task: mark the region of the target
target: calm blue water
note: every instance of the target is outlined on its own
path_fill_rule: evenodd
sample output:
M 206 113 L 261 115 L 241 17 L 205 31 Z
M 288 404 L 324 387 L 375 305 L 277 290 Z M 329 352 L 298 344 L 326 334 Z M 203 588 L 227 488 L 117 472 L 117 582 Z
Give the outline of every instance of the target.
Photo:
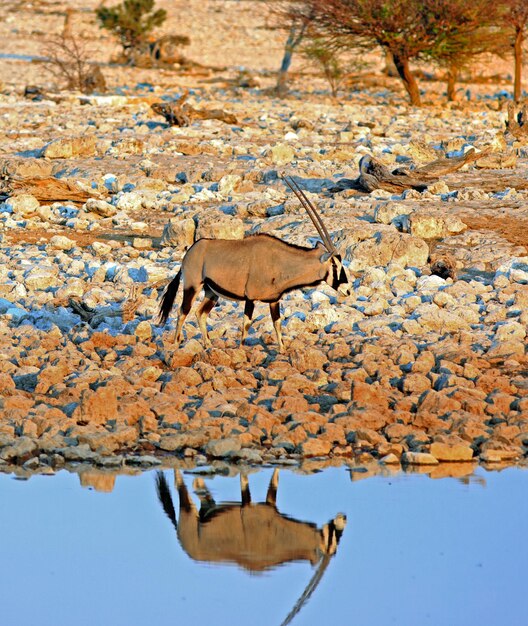
M 528 623 L 526 588 L 528 560 L 528 471 L 513 469 L 488 473 L 481 469 L 467 485 L 455 479 L 433 480 L 423 475 L 403 474 L 391 478 L 375 477 L 353 482 L 344 467 L 307 476 L 281 469 L 277 500 L 279 513 L 322 527 L 339 512 L 347 515 L 347 524 L 338 547 L 317 587 L 291 623 L 298 626 L 326 624 L 381 625 L 494 625 L 523 626 Z M 174 527 L 162 509 L 156 491 L 156 472 L 117 477 L 111 494 L 81 487 L 79 476 L 63 471 L 52 477 L 33 477 L 26 482 L 0 474 L 0 622 L 1 626 L 124 625 L 231 624 L 281 625 L 317 569 L 307 561 L 286 564 L 265 572 L 252 573 L 236 565 L 213 565 L 192 560 L 178 541 Z M 216 477 L 204 479 L 216 501 L 241 501 L 238 477 Z M 248 476 L 253 501 L 264 501 L 272 470 L 266 469 Z M 181 520 L 172 471 L 165 471 L 177 517 Z M 193 476 L 184 473 L 184 480 L 195 503 L 199 501 L 191 491 Z

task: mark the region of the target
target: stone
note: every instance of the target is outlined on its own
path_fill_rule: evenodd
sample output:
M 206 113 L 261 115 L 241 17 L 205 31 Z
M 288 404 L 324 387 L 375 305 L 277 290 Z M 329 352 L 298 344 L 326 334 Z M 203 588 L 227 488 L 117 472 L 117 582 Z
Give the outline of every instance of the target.
M 109 255 L 112 251 L 112 247 L 104 242 L 94 241 L 91 245 L 92 248 L 94 252 L 95 253 L 100 256 L 105 256 Z
M 144 320 L 139 322 L 135 329 L 134 333 L 140 340 L 144 341 L 148 340 L 152 337 L 153 333 L 152 326 L 150 322 Z
M 6 204 L 11 207 L 14 213 L 18 214 L 22 217 L 28 217 L 35 214 L 36 210 L 41 206 L 37 198 L 30 194 L 24 193 L 20 193 L 13 196 L 7 200 Z
M 495 338 L 497 341 L 520 340 L 525 339 L 526 335 L 526 327 L 518 322 L 511 321 L 499 324 L 495 333 Z
M 416 290 L 422 292 L 436 292 L 440 288 L 446 285 L 446 280 L 438 275 L 427 275 L 419 277 L 416 283 Z M 440 292 L 444 296 L 450 298 L 449 294 L 445 294 L 444 292 Z M 437 303 L 437 298 L 435 297 L 439 294 L 435 294 L 434 302 Z M 442 307 L 445 303 L 445 300 L 442 304 Z
M 499 463 L 512 461 L 517 459 L 521 454 L 520 450 L 487 449 L 479 455 L 482 462 L 493 463 Z
M 0 169 L 7 178 L 11 177 L 21 179 L 42 179 L 52 176 L 53 170 L 53 164 L 44 160 L 25 156 L 20 158 L 0 158 Z
M 426 212 L 418 210 L 412 213 L 409 218 L 410 230 L 411 235 L 425 239 L 438 239 L 464 232 L 468 226 L 457 217 L 438 213 Z
M 332 448 L 332 444 L 328 441 L 324 441 L 319 439 L 315 437 L 310 437 L 298 445 L 298 450 L 301 455 L 305 457 L 323 457 L 328 456 Z
M 406 376 L 403 381 L 403 390 L 405 393 L 416 394 L 420 394 L 425 391 L 429 390 L 431 387 L 431 380 L 426 376 L 422 374 L 418 373 L 413 373 Z
M 88 212 L 93 213 L 102 217 L 111 217 L 115 215 L 119 210 L 113 205 L 103 200 L 99 200 L 94 198 L 89 198 L 83 206 L 84 210 Z
M 374 408 L 385 411 L 388 410 L 388 399 L 385 390 L 377 383 L 369 384 L 356 379 L 352 384 L 351 393 L 351 400 L 359 407 Z
M 240 175 L 232 174 L 225 174 L 220 180 L 218 184 L 218 192 L 223 198 L 227 198 L 229 196 L 235 191 L 242 181 L 242 177 Z
M 186 218 L 182 219 L 178 218 L 172 218 L 164 227 L 161 239 L 161 246 L 168 246 L 177 248 L 181 250 L 185 250 L 190 247 L 194 243 L 196 227 L 195 221 L 190 218 Z
M 23 462 L 33 457 L 38 448 L 37 444 L 31 437 L 23 436 L 16 439 L 14 444 L 0 448 L 0 459 L 10 462 Z
M 403 203 L 391 202 L 384 202 L 376 206 L 374 210 L 374 219 L 377 223 L 384 224 L 389 224 L 399 218 L 407 217 L 412 210 L 409 206 Z
M 186 435 L 170 435 L 161 437 L 158 447 L 162 450 L 170 452 L 178 452 L 186 448 L 188 443 Z
M 49 240 L 49 245 L 52 249 L 68 251 L 73 249 L 76 245 L 76 242 L 66 236 L 56 235 Z
M 84 135 L 80 137 L 72 137 L 53 140 L 44 146 L 42 153 L 42 157 L 50 159 L 68 159 L 74 157 L 90 157 L 96 155 L 96 137 L 93 135 Z
M 148 249 L 152 248 L 152 241 L 151 239 L 142 237 L 143 238 L 137 238 L 137 237 L 132 239 L 132 246 L 136 249 L 142 250 L 144 249 Z
M 145 144 L 143 140 L 135 137 L 125 137 L 127 138 L 119 139 L 113 142 L 113 147 L 120 155 L 125 154 L 142 154 L 145 148 Z
M 494 285 L 501 277 L 506 278 L 509 282 L 513 282 L 521 284 L 528 284 L 528 256 L 521 257 L 516 257 L 510 258 L 507 262 L 500 265 L 496 271 L 494 282 Z
M 118 197 L 117 201 L 116 206 L 119 211 L 124 211 L 128 212 L 135 211 L 141 209 L 143 201 L 142 195 L 134 191 L 135 192 L 121 192 Z
M 404 452 L 401 459 L 403 464 L 418 465 L 438 465 L 439 461 L 431 454 L 422 452 L 414 452 L 408 451 Z
M 99 455 L 92 451 L 87 444 L 80 444 L 80 445 L 69 447 L 67 447 L 57 450 L 58 453 L 62 455 L 67 462 L 95 462 Z
M 24 277 L 24 283 L 28 290 L 34 291 L 45 290 L 51 287 L 58 287 L 62 281 L 57 275 L 56 271 L 51 269 L 37 267 L 37 268 L 30 270 Z
M 343 258 L 350 263 L 350 272 L 361 271 L 373 266 L 386 266 L 390 263 L 397 263 L 404 267 L 422 267 L 426 265 L 429 255 L 429 247 L 424 240 L 406 233 L 401 233 L 389 226 L 380 225 L 379 227 L 356 220 L 358 227 L 343 229 L 334 235 L 334 244 L 339 250 L 344 251 Z
M 282 166 L 287 164 L 291 162 L 295 159 L 295 149 L 291 145 L 283 143 L 279 143 L 274 146 L 271 150 L 271 159 L 274 164 L 278 166 Z
M 525 344 L 524 340 L 499 340 L 501 341 L 494 340 L 487 352 L 488 358 L 495 358 L 499 357 L 504 358 L 513 357 L 517 356 L 522 358 L 525 354 Z
M 290 351 L 290 360 L 293 367 L 302 373 L 310 369 L 318 369 L 323 367 L 328 360 L 328 358 L 324 352 L 315 348 L 306 347 L 303 349 L 294 349 Z
M 86 389 L 81 392 L 80 402 L 73 412 L 73 419 L 98 424 L 104 424 L 110 420 L 114 420 L 118 418 L 118 405 L 116 392 L 112 387 L 106 386 L 102 386 L 93 391 L 90 389 Z
M 441 333 L 446 332 L 454 332 L 462 330 L 470 330 L 470 323 L 461 316 L 456 313 L 439 307 L 433 304 L 425 303 L 416 308 L 414 312 L 417 317 L 417 321 L 424 330 L 430 330 Z
M 137 440 L 138 434 L 137 428 L 130 426 L 119 426 L 112 432 L 106 431 L 88 432 L 83 434 L 79 434 L 77 438 L 79 442 L 87 444 L 92 450 L 101 454 L 112 454 L 117 450 L 124 447 L 133 447 Z
M 386 465 L 399 465 L 400 463 L 400 459 L 393 453 L 389 453 L 380 459 L 380 463 Z
M 203 345 L 195 339 L 188 340 L 179 347 L 174 347 L 174 333 L 171 331 L 168 339 L 171 343 L 164 346 L 166 353 L 166 358 L 171 368 L 175 368 L 183 366 L 190 366 L 204 351 Z
M 224 458 L 230 456 L 232 456 L 240 451 L 242 447 L 240 442 L 238 439 L 230 438 L 225 439 L 213 440 L 208 442 L 205 446 L 205 453 L 209 456 L 217 458 Z
M 433 442 L 430 447 L 430 454 L 439 461 L 452 462 L 471 461 L 473 458 L 473 449 L 467 445 L 461 444 L 463 443 L 450 445 L 452 444 L 437 442 Z
M 197 226 L 196 224 L 195 238 L 196 240 L 204 238 L 217 239 L 226 239 L 235 240 L 244 238 L 244 225 L 241 219 L 231 216 L 222 214 L 210 215 L 201 214 L 196 218 Z
M 386 443 L 385 437 L 376 431 L 372 429 L 362 427 L 355 430 L 355 442 L 357 443 L 363 441 L 375 447 L 382 444 Z
M 254 464 L 261 464 L 263 461 L 261 454 L 257 450 L 250 448 L 241 448 L 240 450 L 234 451 L 228 454 L 228 457 L 236 460 Z
M 142 455 L 130 457 L 125 459 L 125 465 L 131 465 L 147 467 L 152 466 L 161 465 L 161 460 L 151 455 Z

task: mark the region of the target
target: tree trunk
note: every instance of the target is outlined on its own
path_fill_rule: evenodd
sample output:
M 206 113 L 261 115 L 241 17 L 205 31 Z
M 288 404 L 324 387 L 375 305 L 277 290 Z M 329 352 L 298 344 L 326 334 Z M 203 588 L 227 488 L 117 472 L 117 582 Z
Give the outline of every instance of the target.
M 417 82 L 409 67 L 409 58 L 394 54 L 394 62 L 399 75 L 409 96 L 410 102 L 413 106 L 421 106 L 421 98 Z
M 293 55 L 295 48 L 302 42 L 306 28 L 306 22 L 304 22 L 300 25 L 294 21 L 293 21 L 290 28 L 287 40 L 285 44 L 285 48 L 281 66 L 278 73 L 277 81 L 275 90 L 280 97 L 287 92 L 287 76 L 292 60 Z
M 458 68 L 455 64 L 448 66 L 447 77 L 447 99 L 451 102 L 456 100 L 456 83 L 458 78 L 459 72 Z
M 276 91 L 278 95 L 284 95 L 287 91 L 287 75 L 289 68 L 291 64 L 293 53 L 293 49 L 286 44 L 285 50 L 280 69 L 279 69 L 276 86 Z
M 62 37 L 64 39 L 72 37 L 72 20 L 74 9 L 70 8 L 66 8 L 65 16 Z
M 395 65 L 393 55 L 391 51 L 386 48 L 383 48 L 384 52 L 385 62 L 385 66 L 383 70 L 384 74 L 390 77 L 399 77 L 399 75 Z
M 521 86 L 523 57 L 522 52 L 523 38 L 523 29 L 518 27 L 517 26 L 515 35 L 514 52 L 515 65 L 514 70 L 514 101 L 518 103 L 521 99 L 522 85 Z

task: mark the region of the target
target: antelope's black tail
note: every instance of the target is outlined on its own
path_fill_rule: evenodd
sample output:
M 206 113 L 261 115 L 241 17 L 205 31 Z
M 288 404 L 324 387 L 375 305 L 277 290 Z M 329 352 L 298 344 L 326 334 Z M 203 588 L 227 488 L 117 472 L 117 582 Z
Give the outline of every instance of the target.
M 158 314 L 158 320 L 161 325 L 166 322 L 175 300 L 179 286 L 181 277 L 181 269 L 172 281 L 168 285 L 163 294 Z
M 177 531 L 177 521 L 172 499 L 168 485 L 163 472 L 158 471 L 156 477 L 156 488 L 159 500 L 163 508 L 165 513 L 172 523 Z

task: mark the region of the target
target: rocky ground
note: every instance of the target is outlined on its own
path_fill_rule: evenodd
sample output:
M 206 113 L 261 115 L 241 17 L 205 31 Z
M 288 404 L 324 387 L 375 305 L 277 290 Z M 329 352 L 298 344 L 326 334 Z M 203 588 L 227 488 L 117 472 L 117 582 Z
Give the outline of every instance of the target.
M 498 96 L 506 83 L 463 86 L 472 91 L 471 100 L 449 106 L 442 100 L 442 83 L 426 83 L 430 101 L 421 109 L 408 108 L 398 84 L 379 75 L 379 88 L 369 75 L 336 101 L 327 96 L 324 83 L 298 75 L 291 96 L 279 100 L 268 92 L 273 79 L 256 60 L 254 69 L 260 86 L 240 87 L 230 56 L 225 70 L 204 77 L 168 70 L 106 67 L 110 93 L 97 97 L 56 90 L 39 78 L 39 64 L 2 58 L 4 85 L 0 100 L 0 167 L 5 180 L 0 219 L 0 469 L 50 471 L 67 463 L 87 462 L 105 468 L 185 461 L 200 464 L 212 459 L 249 464 L 342 462 L 371 468 L 419 466 L 442 476 L 449 461 L 452 473 L 467 474 L 475 464 L 525 463 L 528 450 L 528 365 L 526 345 L 528 318 L 528 196 L 526 144 L 503 132 L 506 115 Z M 344 298 L 325 286 L 291 293 L 282 300 L 285 353 L 279 355 L 267 305 L 258 305 L 246 345 L 239 346 L 242 306 L 222 300 L 209 316 L 213 348 L 204 349 L 194 316 L 186 321 L 184 345 L 174 346 L 175 311 L 165 328 L 155 322 L 162 289 L 177 272 L 185 249 L 200 237 L 240 238 L 251 233 L 270 233 L 297 244 L 314 244 L 317 236 L 305 212 L 278 176 L 292 174 L 317 206 L 353 277 L 353 294 Z M 488 151 L 487 156 L 429 186 L 425 192 L 331 192 L 336 180 L 357 177 L 359 159 L 368 153 L 389 166 L 429 163 L 440 155 L 457 156 L 470 147 Z M 237 116 L 236 125 L 207 119 L 183 128 L 169 126 L 151 110 L 150 103 L 179 97 L 189 87 L 195 108 L 219 108 Z M 429 258 L 447 254 L 456 264 L 455 279 L 431 275 Z M 48 95 L 37 102 L 22 96 L 26 84 L 41 84 Z M 262 35 L 262 13 L 246 19 L 245 36 Z M 32 45 L 4 22 L 5 37 L 17 41 L 16 54 Z M 221 24 L 236 25 L 233 2 L 219 6 Z M 60 31 L 61 17 L 50 13 L 46 18 Z M 203 19 L 210 26 L 213 15 L 207 2 Z

